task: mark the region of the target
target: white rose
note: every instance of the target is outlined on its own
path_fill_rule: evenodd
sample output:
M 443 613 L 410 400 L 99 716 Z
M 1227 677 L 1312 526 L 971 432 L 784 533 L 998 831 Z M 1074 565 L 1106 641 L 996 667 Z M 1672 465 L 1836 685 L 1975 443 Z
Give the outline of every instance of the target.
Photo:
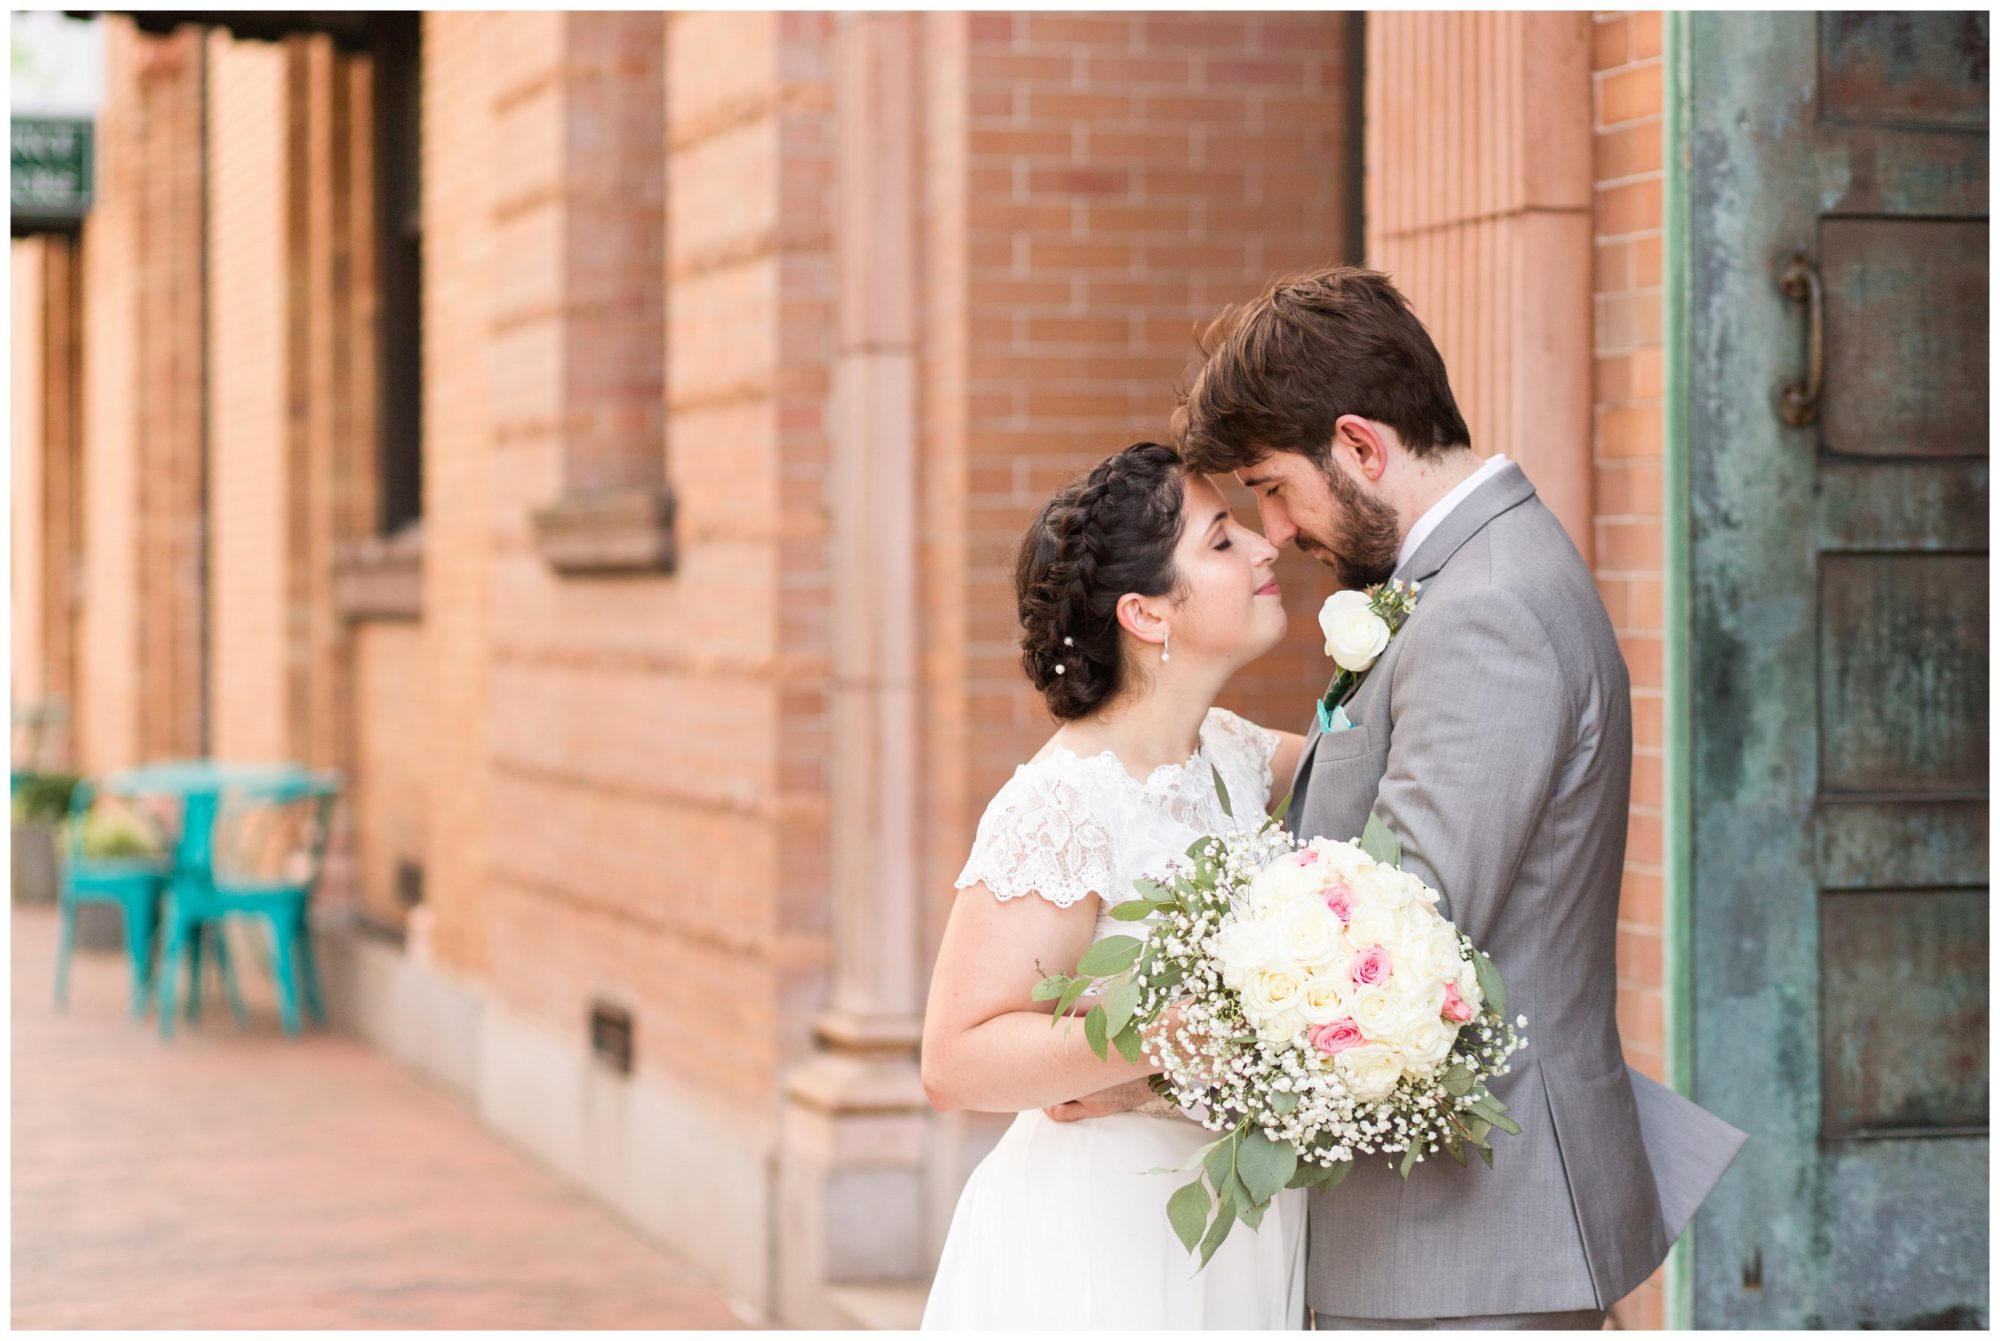
M 1460 999 L 1471 1006 L 1476 1014 L 1484 1008 L 1485 1000 L 1479 987 L 1475 968 L 1471 962 L 1461 960 L 1456 977 Z
M 1363 1102 L 1372 1102 L 1387 1098 L 1403 1074 L 1403 1062 L 1394 1048 L 1376 1044 L 1367 1044 L 1346 1050 L 1338 1055 L 1337 1064 L 1344 1073 L 1355 1096 Z
M 1287 966 L 1264 968 L 1251 977 L 1242 995 L 1245 1014 L 1254 1023 L 1259 1025 L 1296 1009 L 1303 984 L 1302 976 Z
M 1337 947 L 1340 930 L 1339 921 L 1316 895 L 1296 901 L 1284 920 L 1284 945 L 1291 958 L 1306 966 L 1318 965 L 1326 962 Z
M 1347 1012 L 1346 993 L 1350 985 L 1343 979 L 1332 974 L 1313 974 L 1306 979 L 1300 995 L 1300 1012 L 1305 1023 L 1316 1026 L 1331 1023 Z
M 1280 956 L 1280 943 L 1273 925 L 1258 920 L 1238 917 L 1227 924 L 1217 935 L 1214 952 L 1223 969 L 1225 984 L 1239 990 L 1250 977 L 1278 960 Z
M 1417 943 L 1419 947 L 1415 955 L 1416 972 L 1424 979 L 1440 984 L 1456 980 L 1460 968 L 1464 962 L 1459 955 L 1457 936 L 1441 922 Z
M 1264 1042 L 1283 1043 L 1295 1037 L 1304 1026 L 1304 1020 L 1301 1012 L 1295 1009 L 1282 1011 L 1256 1027 L 1256 1033 Z
M 1326 600 L 1319 615 L 1319 623 L 1325 639 L 1325 652 L 1342 669 L 1357 673 L 1368 670 L 1386 647 L 1390 638 L 1389 626 L 1370 608 L 1370 598 L 1365 591 L 1344 590 L 1335 593 Z
M 1364 949 L 1373 945 L 1389 945 L 1398 939 L 1394 914 L 1378 905 L 1363 903 L 1356 906 L 1349 920 L 1346 931 L 1347 939 L 1358 948 Z
M 1406 1055 L 1420 1073 L 1428 1075 L 1435 1072 L 1449 1054 L 1456 1036 L 1457 1028 L 1444 1022 L 1439 1016 L 1433 1014 L 1407 1029 L 1403 1042 Z
M 1320 867 L 1331 874 L 1331 878 L 1322 877 L 1322 884 L 1331 884 L 1343 881 L 1356 872 L 1370 867 L 1374 864 L 1354 841 L 1337 842 L 1323 838 L 1314 840 L 1312 847 L 1320 853 Z
M 1247 900 L 1252 908 L 1269 909 L 1283 906 L 1318 889 L 1326 880 L 1324 867 L 1319 863 L 1301 866 L 1295 857 L 1281 857 L 1264 867 L 1252 880 L 1247 890 Z
M 1412 901 L 1401 871 L 1378 863 L 1351 875 L 1349 885 L 1364 903 L 1381 907 L 1397 912 Z
M 1349 1013 L 1371 1042 L 1399 1041 L 1402 1028 L 1406 1021 L 1406 1012 L 1402 1002 L 1384 987 L 1371 986 L 1355 988 L 1348 998 Z

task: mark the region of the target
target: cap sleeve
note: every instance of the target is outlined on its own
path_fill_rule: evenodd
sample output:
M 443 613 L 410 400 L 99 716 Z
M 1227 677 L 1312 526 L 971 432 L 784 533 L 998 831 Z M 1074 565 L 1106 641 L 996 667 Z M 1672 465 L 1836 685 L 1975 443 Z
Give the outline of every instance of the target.
M 971 854 L 955 884 L 959 889 L 983 882 L 1001 901 L 1032 893 L 1062 908 L 1092 894 L 1102 895 L 1113 886 L 1112 835 L 1090 809 L 1075 780 L 1049 768 L 1025 764 L 996 795 L 980 819 Z

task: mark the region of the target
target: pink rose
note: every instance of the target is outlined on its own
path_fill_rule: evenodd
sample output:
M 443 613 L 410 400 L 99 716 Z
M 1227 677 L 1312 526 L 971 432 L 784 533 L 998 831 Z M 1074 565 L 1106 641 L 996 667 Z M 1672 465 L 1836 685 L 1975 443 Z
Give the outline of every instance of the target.
M 1317 863 L 1320 859 L 1320 853 L 1317 849 L 1307 848 L 1297 853 L 1297 864 L 1303 867 Z
M 1473 1008 L 1460 997 L 1456 982 L 1446 982 L 1445 987 L 1445 996 L 1441 1012 L 1442 1017 L 1457 1024 L 1464 1024 L 1473 1018 Z
M 1358 1026 L 1351 1018 L 1345 1018 L 1311 1029 L 1308 1034 L 1309 1042 L 1324 1055 L 1333 1056 L 1350 1048 L 1362 1045 L 1367 1040 Z
M 1378 985 L 1388 979 L 1391 973 L 1391 963 L 1389 955 L 1383 947 L 1376 945 L 1358 953 L 1352 962 L 1350 972 L 1353 981 L 1360 986 Z
M 1353 894 L 1350 888 L 1344 884 L 1337 884 L 1324 889 L 1323 894 L 1326 906 L 1340 918 L 1344 926 L 1351 918 L 1353 907 Z

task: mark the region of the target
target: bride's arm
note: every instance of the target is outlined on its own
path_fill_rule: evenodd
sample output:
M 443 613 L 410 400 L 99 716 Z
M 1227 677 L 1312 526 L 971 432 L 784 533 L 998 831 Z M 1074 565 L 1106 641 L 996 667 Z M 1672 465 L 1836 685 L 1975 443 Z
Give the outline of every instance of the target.
M 925 1017 L 921 1062 L 922 1086 L 936 1109 L 1011 1112 L 1050 1106 L 1158 1071 L 1143 1053 L 1138 1063 L 1126 1063 L 1114 1050 L 1101 1062 L 1085 1043 L 1080 1019 L 1052 1025 L 1050 1004 L 1032 1004 L 1029 994 L 1043 973 L 1070 972 L 1090 944 L 1096 923 L 1097 899 L 1090 895 L 1064 908 L 1032 895 L 1001 901 L 981 882 L 958 891 L 934 970 Z

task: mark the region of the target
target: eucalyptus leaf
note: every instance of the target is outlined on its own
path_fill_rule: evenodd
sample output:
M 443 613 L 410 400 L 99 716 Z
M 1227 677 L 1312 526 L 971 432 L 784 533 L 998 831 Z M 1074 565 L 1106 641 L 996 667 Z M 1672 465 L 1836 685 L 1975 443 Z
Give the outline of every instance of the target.
M 1240 1136 L 1239 1132 L 1232 1131 L 1209 1147 L 1204 1163 L 1210 1186 L 1214 1188 L 1219 1196 L 1227 1189 L 1232 1175 L 1235 1146 Z
M 1471 1091 L 1474 1079 L 1471 1070 L 1462 1064 L 1452 1066 L 1444 1075 L 1441 1082 L 1447 1093 L 1456 1098 L 1463 1097 Z
M 1233 810 L 1225 781 L 1217 766 L 1211 761 L 1211 771 L 1214 785 L 1220 805 L 1225 815 L 1233 820 Z
M 1134 887 L 1143 899 L 1150 903 L 1161 904 L 1175 902 L 1177 897 L 1172 889 L 1153 879 L 1142 878 L 1134 881 Z
M 1144 945 L 1139 938 L 1127 935 L 1112 935 L 1097 941 L 1088 948 L 1079 960 L 1077 967 L 1078 974 L 1093 978 L 1105 977 L 1119 973 L 1132 966 Z
M 1130 922 L 1142 920 L 1152 915 L 1157 909 L 1143 898 L 1124 901 L 1110 909 L 1108 915 L 1114 920 Z
M 1273 1094 L 1270 1101 L 1270 1107 L 1276 1113 L 1282 1115 L 1289 1114 L 1297 1108 L 1299 1101 L 1299 1095 L 1293 1091 L 1280 1091 Z
M 1086 1041 L 1094 1054 L 1101 1060 L 1107 1060 L 1106 1012 L 1103 1004 L 1092 1006 L 1084 1018 L 1084 1030 Z
M 1493 1152 L 1489 1146 L 1485 1145 L 1475 1147 L 1485 1164 L 1490 1170 L 1493 1166 Z
M 1252 1130 L 1244 1140 L 1236 1158 L 1236 1167 L 1249 1191 L 1251 1200 L 1259 1203 L 1267 1201 L 1285 1187 L 1296 1167 L 1297 1157 L 1295 1149 L 1288 1144 L 1272 1140 L 1260 1130 Z
M 1136 1064 L 1139 1060 L 1144 1040 L 1136 1027 L 1129 1027 L 1111 1038 L 1111 1043 L 1128 1064 Z
M 1346 1178 L 1353 1168 L 1353 1160 L 1338 1161 L 1331 1165 L 1327 1174 L 1322 1181 L 1322 1186 L 1327 1189 L 1335 1188 Z
M 1416 1162 L 1421 1148 L 1420 1144 L 1413 1143 L 1408 1149 L 1399 1169 L 1400 1175 L 1407 1180 Z
M 1375 861 L 1392 866 L 1399 866 L 1401 859 L 1401 844 L 1392 830 L 1376 815 L 1371 812 L 1361 837 L 1361 849 Z
M 1481 951 L 1474 950 L 1474 963 L 1477 982 L 1490 1010 L 1495 1014 L 1504 1018 L 1506 1014 L 1506 994 L 1504 982 L 1500 973 L 1493 961 Z
M 1128 978 L 1110 993 L 1105 1003 L 1107 1033 L 1114 1036 L 1120 1034 L 1131 1019 L 1138 1005 L 1140 997 L 1140 988 L 1136 980 Z
M 1447 1139 L 1442 1144 L 1446 1152 L 1462 1167 L 1467 1164 L 1467 1157 L 1465 1153 L 1464 1142 L 1456 1139 Z
M 1039 980 L 1031 991 L 1031 1000 L 1038 1002 L 1058 999 L 1072 980 L 1066 974 L 1051 974 Z
M 1068 1015 L 1085 990 L 1090 986 L 1090 979 L 1080 977 L 1070 981 L 1057 1001 L 1055 1008 L 1055 1019 L 1059 1020 Z
M 1167 1210 L 1174 1231 L 1186 1249 L 1192 1252 L 1200 1241 L 1209 1212 L 1211 1198 L 1198 1177 L 1195 1181 L 1178 1189 L 1169 1200 Z
M 1243 1224 L 1255 1232 L 1260 1226 L 1262 1217 L 1269 1206 L 1268 1202 L 1259 1203 L 1245 1202 L 1239 1208 L 1238 1214 Z
M 1236 1218 L 1235 1208 L 1230 1202 L 1220 1202 L 1217 1207 L 1215 1217 L 1201 1243 L 1200 1264 L 1205 1267 L 1216 1250 L 1226 1238 Z

